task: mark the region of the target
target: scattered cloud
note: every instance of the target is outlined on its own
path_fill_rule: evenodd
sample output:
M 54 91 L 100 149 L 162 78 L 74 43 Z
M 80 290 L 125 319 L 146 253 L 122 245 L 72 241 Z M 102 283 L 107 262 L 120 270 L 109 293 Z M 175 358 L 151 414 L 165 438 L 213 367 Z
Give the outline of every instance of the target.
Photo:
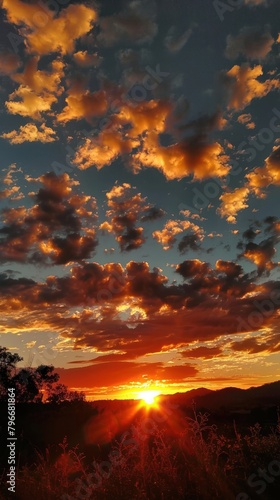
M 250 113 L 245 113 L 238 116 L 237 121 L 241 124 L 246 125 L 244 126 L 248 129 L 254 129 L 256 125 L 255 124 L 252 119 L 252 117 Z
M 243 251 L 239 256 L 239 258 L 246 258 L 256 265 L 260 276 L 264 274 L 269 275 L 272 270 L 280 264 L 271 260 L 276 254 L 276 246 L 279 242 L 280 228 L 279 218 L 269 217 L 265 219 L 266 228 L 263 232 L 271 234 L 267 237 L 259 242 L 254 241 L 259 234 L 261 238 L 261 229 L 254 229 L 251 227 L 243 233 L 243 240 L 239 241 L 238 248 Z
M 42 143 L 46 143 L 53 142 L 57 140 L 56 133 L 52 128 L 48 127 L 43 123 L 38 129 L 35 124 L 29 123 L 20 127 L 18 131 L 14 130 L 10 132 L 2 134 L 0 137 L 7 140 L 12 144 L 21 144 L 25 142 L 35 142 L 37 141 Z
M 114 234 L 116 239 L 119 244 L 121 251 L 129 251 L 141 247 L 146 240 L 143 227 L 138 225 L 138 221 L 144 222 L 154 220 L 161 218 L 164 214 L 163 210 L 149 204 L 146 199 L 142 197 L 140 193 L 135 193 L 130 184 L 126 183 L 122 185 L 115 185 L 110 191 L 106 193 L 107 199 L 107 203 L 109 208 L 106 213 L 107 220 L 100 225 L 100 229 Z
M 0 230 L 0 236 L 1 262 L 28 262 L 36 264 L 64 264 L 81 260 L 91 256 L 97 245 L 96 231 L 93 224 L 96 217 L 96 202 L 94 198 L 73 192 L 73 187 L 77 185 L 77 181 L 71 180 L 67 173 L 57 177 L 54 173 L 47 173 L 36 179 L 29 179 L 29 182 L 39 182 L 42 186 L 37 193 L 31 193 L 30 197 L 34 200 L 34 204 L 29 208 L 24 206 L 2 209 L 3 224 Z M 85 224 L 91 221 L 89 227 Z
M 168 250 L 173 247 L 177 240 L 177 235 L 189 229 L 193 234 L 189 235 L 185 235 L 184 239 L 179 243 L 179 249 L 182 253 L 189 248 L 193 249 L 197 249 L 197 243 L 203 240 L 204 230 L 197 225 L 189 221 L 179 220 L 168 220 L 165 224 L 162 230 L 158 230 L 153 232 L 153 236 L 156 240 L 156 241 L 162 245 L 164 250 Z
M 75 41 L 90 31 L 94 22 L 97 18 L 96 12 L 91 8 L 84 5 L 75 4 L 67 6 L 66 8 L 61 10 L 57 17 L 55 17 L 55 12 L 43 6 L 38 7 L 37 3 L 28 4 L 18 0 L 2 0 L 2 8 L 5 9 L 8 21 L 20 27 L 25 27 L 25 41 L 28 51 L 32 54 L 44 55 L 56 52 L 66 54 L 74 52 L 75 48 Z
M 84 68 L 93 67 L 97 67 L 101 64 L 102 60 L 101 56 L 99 56 L 97 52 L 93 53 L 91 53 L 86 50 L 82 51 L 79 51 L 73 54 L 73 57 L 76 63 L 80 66 Z
M 249 207 L 247 201 L 249 194 L 249 187 L 242 187 L 240 188 L 236 188 L 235 190 L 226 192 L 221 195 L 219 199 L 221 200 L 221 204 L 217 211 L 221 216 L 226 218 L 229 223 L 236 223 L 236 217 L 240 211 L 245 209 Z
M 246 176 L 250 188 L 256 196 L 263 198 L 266 196 L 265 190 L 268 186 L 273 185 L 280 186 L 280 146 L 276 145 L 268 158 L 266 158 L 265 163 L 263 167 L 258 167 L 253 170 L 248 174 Z
M 252 68 L 247 64 L 240 65 L 242 66 L 237 65 L 233 66 L 229 71 L 223 73 L 222 80 L 228 99 L 228 108 L 236 111 L 243 109 L 249 105 L 253 99 L 259 99 L 265 96 L 272 91 L 280 89 L 280 81 L 276 78 L 272 78 L 261 81 L 259 79 L 263 74 L 263 69 L 261 65 L 257 65 Z

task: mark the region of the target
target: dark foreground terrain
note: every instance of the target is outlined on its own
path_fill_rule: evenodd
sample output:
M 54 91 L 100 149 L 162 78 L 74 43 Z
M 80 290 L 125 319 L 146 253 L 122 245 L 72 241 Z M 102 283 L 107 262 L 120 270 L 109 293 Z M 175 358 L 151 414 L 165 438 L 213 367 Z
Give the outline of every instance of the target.
M 156 405 L 148 407 L 137 401 L 64 402 L 59 404 L 21 403 L 16 405 L 16 493 L 9 494 L 7 487 L 8 457 L 6 445 L 7 414 L 5 402 L 1 403 L 1 498 L 50 500 L 55 499 L 71 500 L 76 499 L 194 499 L 234 499 L 239 500 L 260 499 L 275 500 L 279 498 L 280 484 L 280 381 L 260 387 L 246 390 L 231 388 L 215 391 L 201 389 L 183 394 L 159 397 Z

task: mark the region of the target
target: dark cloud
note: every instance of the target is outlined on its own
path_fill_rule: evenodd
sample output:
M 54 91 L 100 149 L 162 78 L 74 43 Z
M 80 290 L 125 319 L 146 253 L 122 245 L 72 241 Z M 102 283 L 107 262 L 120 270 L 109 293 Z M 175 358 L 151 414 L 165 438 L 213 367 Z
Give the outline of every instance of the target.
M 100 225 L 100 229 L 113 233 L 120 247 L 121 251 L 128 251 L 139 248 L 145 243 L 146 239 L 143 234 L 144 229 L 138 225 L 139 221 L 145 222 L 155 220 L 165 215 L 163 210 L 150 204 L 142 197 L 140 193 L 136 193 L 130 184 L 125 183 L 121 186 L 115 185 L 107 194 L 107 203 L 109 208 L 106 213 L 107 220 Z
M 200 137 L 205 135 L 212 131 L 217 130 L 223 129 L 227 123 L 221 111 L 217 110 L 212 114 L 207 114 L 203 115 L 196 119 L 190 121 L 185 124 L 179 126 L 178 129 L 181 130 L 193 130 L 196 135 Z
M 134 0 L 130 1 L 126 1 L 124 9 L 117 14 L 110 16 L 100 18 L 100 32 L 97 38 L 99 43 L 108 47 L 116 44 L 122 41 L 139 44 L 146 43 L 150 43 L 157 34 L 158 28 L 155 19 L 155 5 L 153 1 L 150 2 L 145 0 Z
M 221 348 L 219 347 L 211 347 L 202 346 L 188 350 L 181 351 L 180 353 L 182 357 L 191 358 L 196 358 L 211 359 L 221 355 L 223 352 Z
M 171 219 L 167 220 L 164 226 L 161 230 L 157 230 L 153 232 L 153 237 L 162 245 L 164 250 L 168 250 L 172 248 L 177 241 L 177 236 L 182 233 L 187 231 L 190 233 L 184 237 L 179 244 L 178 247 L 182 254 L 188 249 L 198 249 L 198 242 L 203 241 L 204 237 L 204 230 L 199 226 L 189 220 L 185 220 Z
M 265 335 L 262 336 L 246 338 L 244 340 L 232 342 L 229 347 L 235 352 L 245 352 L 249 354 L 255 354 L 267 352 L 271 353 L 275 353 L 280 352 L 280 338 L 279 333 L 274 333 Z
M 164 210 L 163 210 L 160 208 L 153 206 L 155 207 L 148 208 L 146 212 L 146 214 L 141 217 L 141 221 L 153 221 L 163 217 L 165 214 Z
M 280 221 L 278 217 L 274 216 L 269 216 L 264 219 L 264 222 L 266 226 L 264 232 L 267 233 L 272 233 L 277 239 L 277 235 L 279 235 L 280 233 Z
M 255 239 L 258 233 L 252 228 L 250 228 L 247 230 L 242 234 L 243 238 L 249 240 L 247 241 L 251 241 Z
M 187 260 L 176 266 L 176 272 L 186 279 L 192 278 L 196 276 L 206 274 L 208 273 L 210 269 L 208 264 L 197 259 L 193 259 L 195 260 Z
M 83 386 L 84 380 L 92 380 L 94 386 L 99 387 L 120 385 L 145 378 L 156 381 L 164 380 L 169 383 L 176 382 L 193 377 L 197 374 L 197 369 L 191 365 L 187 364 L 170 366 L 164 366 L 163 363 L 139 363 L 120 361 L 97 363 L 91 366 L 81 368 L 59 369 L 57 371 L 61 378 L 62 383 L 65 383 L 71 387 Z
M 271 51 L 274 40 L 270 32 L 270 27 L 268 26 L 260 27 L 256 26 L 242 27 L 237 36 L 229 35 L 227 37 L 227 44 L 225 54 L 229 59 L 236 59 L 240 54 L 245 56 L 249 59 L 264 59 L 268 54 Z
M 94 198 L 80 194 L 72 189 L 78 183 L 70 179 L 67 173 L 57 177 L 54 173 L 47 173 L 36 179 L 29 179 L 42 185 L 37 192 L 30 195 L 34 204 L 29 208 L 22 207 L 14 208 L 6 208 L 2 209 L 3 224 L 0 230 L 0 237 L 1 263 L 10 261 L 26 263 L 26 262 L 42 264 L 66 264 L 73 261 L 78 261 L 90 257 L 94 251 L 98 243 L 94 226 L 96 219 L 96 202 Z
M 159 268 L 150 269 L 146 262 L 129 262 L 124 269 L 120 264 L 113 263 L 102 265 L 95 263 L 75 265 L 67 276 L 61 277 L 49 276 L 45 282 L 36 282 L 30 279 L 10 277 L 6 274 L 0 277 L 0 307 L 7 312 L 2 324 L 3 330 L 19 332 L 27 328 L 58 332 L 77 349 L 92 348 L 100 354 L 94 363 L 114 361 L 135 360 L 139 357 L 178 347 L 183 348 L 194 342 L 209 342 L 226 335 L 250 332 L 269 325 L 277 331 L 278 326 L 277 313 L 280 302 L 279 283 L 271 281 L 260 285 L 256 283 L 256 274 L 246 275 L 238 264 L 226 261 L 218 261 L 215 268 L 211 268 L 209 264 L 196 260 L 179 263 L 176 270 L 188 281 L 182 284 L 169 283 L 168 279 Z M 125 304 L 125 319 L 121 315 Z M 191 357 L 200 353 L 190 352 Z M 215 351 L 205 351 L 206 355 Z
M 271 153 L 265 160 L 263 167 L 258 167 L 254 169 L 248 174 L 246 176 L 249 186 L 256 196 L 263 198 L 265 197 L 265 188 L 271 185 L 280 186 L 280 147 L 276 144 L 273 148 Z
M 246 244 L 242 254 L 239 255 L 239 258 L 244 257 L 253 262 L 257 266 L 259 275 L 262 275 L 265 271 L 268 275 L 271 270 L 279 264 L 273 262 L 272 259 L 276 253 L 275 244 L 275 239 L 271 237 L 258 243 L 250 242 Z
M 254 231 L 251 227 L 243 233 L 243 242 L 242 240 L 238 242 L 237 246 L 242 252 L 237 258 L 246 258 L 255 264 L 257 267 L 259 275 L 265 274 L 269 275 L 272 269 L 273 269 L 279 265 L 279 263 L 272 260 L 276 253 L 276 246 L 279 241 L 280 229 L 280 222 L 278 218 L 273 216 L 269 216 L 264 220 L 265 226 L 264 233 L 272 233 L 269 237 L 258 242 L 253 241 L 258 235 L 262 236 L 259 229 Z
M 178 245 L 178 249 L 181 254 L 184 254 L 190 250 L 195 251 L 199 250 L 201 247 L 200 242 L 201 244 L 201 238 L 196 234 L 192 234 L 190 235 L 185 235 L 181 240 Z

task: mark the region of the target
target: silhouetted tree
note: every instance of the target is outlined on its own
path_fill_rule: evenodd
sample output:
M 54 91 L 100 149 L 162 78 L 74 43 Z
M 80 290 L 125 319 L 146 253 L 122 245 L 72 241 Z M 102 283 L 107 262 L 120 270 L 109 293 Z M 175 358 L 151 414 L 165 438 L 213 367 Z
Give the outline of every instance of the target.
M 17 354 L 13 354 L 7 350 L 7 348 L 0 346 L 0 398 L 5 397 L 7 393 L 7 388 L 12 386 L 11 381 L 16 373 L 16 364 L 24 359 Z
M 16 390 L 16 400 L 18 403 L 41 402 L 53 403 L 72 402 L 80 402 L 85 400 L 85 394 L 74 391 L 69 391 L 67 387 L 63 384 L 58 384 L 59 376 L 54 370 L 54 366 L 41 365 L 36 368 L 16 368 L 17 363 L 23 360 L 18 354 L 13 354 L 4 347 L 0 347 L 0 401 L 7 399 L 7 389 L 13 386 Z

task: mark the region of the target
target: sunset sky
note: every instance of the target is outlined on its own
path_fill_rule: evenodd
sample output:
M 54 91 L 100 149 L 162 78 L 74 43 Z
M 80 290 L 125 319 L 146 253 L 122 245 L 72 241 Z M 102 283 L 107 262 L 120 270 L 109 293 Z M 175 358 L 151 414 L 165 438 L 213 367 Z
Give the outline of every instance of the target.
M 54 365 L 64 384 L 87 393 L 88 398 L 132 398 L 141 390 L 153 389 L 166 394 L 204 386 L 213 389 L 227 386 L 248 387 L 280 379 L 280 280 L 277 248 L 280 232 L 279 206 L 280 160 L 279 2 L 275 0 L 165 0 L 39 1 L 1 0 L 0 90 L 1 106 L 0 136 L 1 158 L 0 187 L 0 301 L 1 305 L 0 344 L 24 357 L 23 366 Z

